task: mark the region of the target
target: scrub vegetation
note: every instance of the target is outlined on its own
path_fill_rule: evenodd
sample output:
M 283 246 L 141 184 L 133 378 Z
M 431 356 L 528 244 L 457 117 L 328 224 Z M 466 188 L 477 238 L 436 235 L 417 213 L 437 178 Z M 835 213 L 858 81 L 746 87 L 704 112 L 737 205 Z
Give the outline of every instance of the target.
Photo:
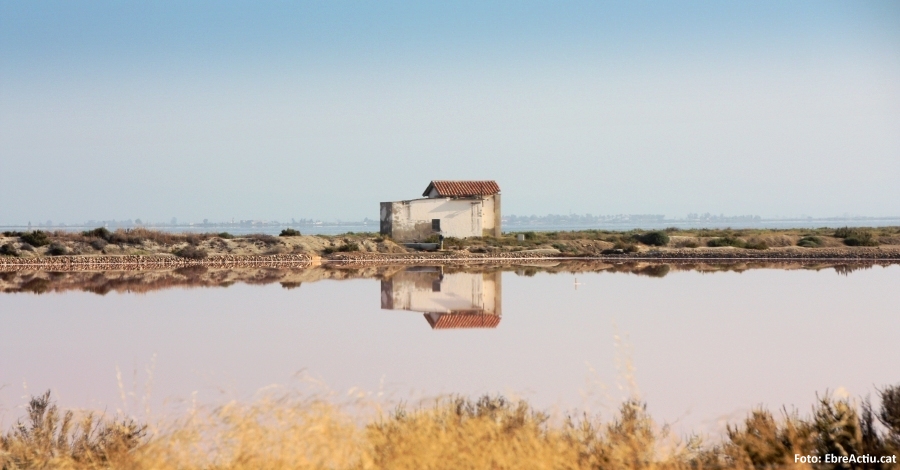
M 654 251 L 678 251 L 688 258 L 700 250 L 710 253 L 720 250 L 762 250 L 777 251 L 794 250 L 796 254 L 811 253 L 817 249 L 834 251 L 833 255 L 852 254 L 852 250 L 876 247 L 900 250 L 900 227 L 863 228 L 813 229 L 682 229 L 614 231 L 610 230 L 548 231 L 528 231 L 508 232 L 498 237 L 488 236 L 460 239 L 446 236 L 443 240 L 443 250 L 465 253 L 507 253 L 534 250 L 536 256 L 586 257 Z M 356 252 L 379 253 L 408 253 L 416 250 L 388 237 L 374 233 L 349 233 L 338 235 L 303 235 L 298 231 L 286 227 L 278 236 L 263 234 L 235 235 L 227 233 L 173 233 L 149 230 L 143 228 L 111 231 L 103 227 L 81 232 L 54 231 L 4 232 L 0 240 L 0 256 L 23 257 L 72 255 L 148 255 L 197 257 L 201 251 L 211 255 L 250 255 L 292 253 L 305 253 L 323 256 Z M 441 240 L 436 233 L 419 241 L 437 243 Z
M 25 417 L 0 436 L 0 469 L 39 468 L 94 469 L 120 468 L 143 469 L 479 469 L 545 468 L 550 469 L 660 469 L 843 468 L 838 465 L 796 465 L 797 456 L 825 459 L 824 455 L 890 457 L 900 453 L 900 385 L 882 389 L 878 410 L 865 401 L 820 397 L 809 414 L 784 411 L 776 415 L 764 409 L 755 410 L 741 422 L 729 426 L 721 440 L 707 443 L 697 436 L 680 440 L 649 416 L 643 403 L 629 399 L 608 419 L 584 413 L 555 417 L 524 402 L 486 396 L 476 399 L 449 395 L 418 406 L 401 405 L 388 412 L 373 404 L 353 403 L 356 412 L 326 400 L 289 395 L 271 396 L 246 405 L 235 401 L 210 411 L 195 411 L 165 424 L 149 427 L 126 418 L 60 411 L 51 401 L 48 393 L 30 400 Z M 845 468 L 900 468 L 895 462 L 849 466 Z

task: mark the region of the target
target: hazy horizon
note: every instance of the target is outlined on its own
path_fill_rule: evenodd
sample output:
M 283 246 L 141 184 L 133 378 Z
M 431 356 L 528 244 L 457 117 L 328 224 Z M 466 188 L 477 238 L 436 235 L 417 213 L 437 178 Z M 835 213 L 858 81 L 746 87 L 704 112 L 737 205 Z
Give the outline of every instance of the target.
M 771 217 L 900 216 L 900 14 L 900 2 L 724 2 L 567 3 L 457 2 L 446 4 L 392 2 L 259 4 L 250 2 L 136 3 L 0 2 L 0 95 L 0 224 L 123 219 L 209 221 L 310 217 L 323 220 L 377 218 L 378 202 L 417 198 L 431 179 L 495 179 L 502 188 L 504 214 L 749 214 Z

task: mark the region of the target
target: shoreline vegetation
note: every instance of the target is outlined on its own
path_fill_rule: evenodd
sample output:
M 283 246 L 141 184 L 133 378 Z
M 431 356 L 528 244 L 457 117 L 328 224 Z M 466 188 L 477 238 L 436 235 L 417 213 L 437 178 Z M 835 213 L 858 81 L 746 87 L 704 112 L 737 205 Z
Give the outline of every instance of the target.
M 235 284 L 260 285 L 278 284 L 285 289 L 294 289 L 306 284 L 329 280 L 371 279 L 386 280 L 413 266 L 440 266 L 444 273 L 465 272 L 507 272 L 520 276 L 532 277 L 539 273 L 558 274 L 607 273 L 662 278 L 673 272 L 690 271 L 705 273 L 739 272 L 760 269 L 799 270 L 833 270 L 842 276 L 879 266 L 885 267 L 897 264 L 889 260 L 871 261 L 785 260 L 632 260 L 628 259 L 606 260 L 571 260 L 550 258 L 542 259 L 467 260 L 436 262 L 432 260 L 402 263 L 373 263 L 337 262 L 312 265 L 301 263 L 228 263 L 180 266 L 176 265 L 162 266 L 146 264 L 58 265 L 52 268 L 19 265 L 0 267 L 0 293 L 27 293 L 38 294 L 80 291 L 104 295 L 111 292 L 128 293 L 144 293 L 175 288 L 201 288 L 228 287 Z
M 80 232 L 55 231 L 3 232 L 0 238 L 0 269 L 22 266 L 43 267 L 50 269 L 74 269 L 83 265 L 85 269 L 99 269 L 104 266 L 129 265 L 160 267 L 205 265 L 212 266 L 272 266 L 284 264 L 310 264 L 336 262 L 371 262 L 376 263 L 468 260 L 539 259 L 657 259 L 661 260 L 720 259 L 788 260 L 797 259 L 822 260 L 900 260 L 900 227 L 856 228 L 845 227 L 837 229 L 707 229 L 685 230 L 673 228 L 657 231 L 636 230 L 625 232 L 598 230 L 547 232 L 509 232 L 500 237 L 480 237 L 465 239 L 445 238 L 442 250 L 420 251 L 375 233 L 349 233 L 338 235 L 304 235 L 293 229 L 286 229 L 278 236 L 260 234 L 237 236 L 226 233 L 171 233 L 140 228 L 111 231 L 101 228 Z M 436 244 L 439 238 L 435 235 L 419 242 Z
M 900 443 L 900 385 L 880 388 L 877 408 L 868 398 L 860 400 L 822 395 L 807 414 L 785 408 L 777 414 L 759 406 L 740 422 L 728 424 L 722 436 L 711 440 L 698 435 L 675 437 L 668 427 L 655 422 L 646 410 L 646 404 L 636 399 L 625 400 L 611 417 L 574 410 L 561 415 L 532 407 L 527 401 L 485 396 L 475 399 L 452 395 L 421 402 L 416 406 L 383 404 L 359 398 L 341 405 L 326 397 L 297 394 L 266 395 L 250 403 L 233 402 L 214 408 L 192 408 L 183 415 L 163 422 L 144 424 L 128 416 L 59 410 L 48 393 L 30 399 L 23 417 L 6 431 L 0 430 L 0 469 L 39 468 L 97 469 L 116 468 L 149 469 L 398 469 L 453 468 L 669 469 L 848 468 L 896 469 Z

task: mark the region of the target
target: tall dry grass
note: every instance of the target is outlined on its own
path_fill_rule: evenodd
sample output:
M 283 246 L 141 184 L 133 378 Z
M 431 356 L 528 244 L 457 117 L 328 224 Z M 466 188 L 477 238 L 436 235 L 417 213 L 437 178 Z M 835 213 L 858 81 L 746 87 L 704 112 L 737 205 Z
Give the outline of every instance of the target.
M 882 391 L 882 408 L 876 412 L 865 401 L 858 405 L 846 399 L 821 398 L 810 416 L 784 412 L 778 419 L 766 410 L 756 410 L 741 423 L 728 427 L 724 442 L 706 446 L 697 438 L 680 443 L 648 416 L 644 404 L 627 400 L 608 422 L 586 414 L 556 420 L 525 402 L 485 396 L 476 400 L 460 397 L 443 397 L 423 406 L 399 406 L 390 412 L 375 411 L 364 418 L 326 400 L 287 396 L 267 397 L 248 404 L 234 402 L 206 412 L 192 411 L 178 421 L 150 430 L 131 421 L 87 415 L 78 422 L 71 413 L 60 413 L 46 395 L 30 401 L 27 417 L 0 438 L 0 469 L 41 468 L 97 469 L 104 468 L 161 469 L 609 469 L 794 468 L 794 455 L 854 454 L 897 455 L 900 436 L 898 408 L 899 386 Z M 897 464 L 858 466 L 852 468 L 898 468 Z

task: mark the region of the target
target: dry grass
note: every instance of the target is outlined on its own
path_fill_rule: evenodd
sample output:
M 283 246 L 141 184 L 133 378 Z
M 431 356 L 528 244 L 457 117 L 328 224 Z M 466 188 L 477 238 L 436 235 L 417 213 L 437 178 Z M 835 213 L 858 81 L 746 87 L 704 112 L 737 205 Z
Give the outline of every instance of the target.
M 499 397 L 483 397 L 477 400 L 449 396 L 418 407 L 399 406 L 390 412 L 353 413 L 327 400 L 302 398 L 294 395 L 263 398 L 250 404 L 232 403 L 207 412 L 192 411 L 182 419 L 145 435 L 145 428 L 127 420 L 98 418 L 90 414 L 77 423 L 70 412 L 61 414 L 45 395 L 31 400 L 28 417 L 0 438 L 0 469 L 37 468 L 97 469 L 102 468 L 164 469 L 522 469 L 621 469 L 776 468 L 794 465 L 794 455 L 897 455 L 900 436 L 897 400 L 900 387 L 890 387 L 882 392 L 883 407 L 877 414 L 864 402 L 858 406 L 849 401 L 822 397 L 809 418 L 787 412 L 777 419 L 766 410 L 755 410 L 743 423 L 729 427 L 724 442 L 709 447 L 696 439 L 679 443 L 649 417 L 643 404 L 627 400 L 609 422 L 585 414 L 554 420 L 522 401 L 512 401 Z M 895 464 L 869 468 L 898 468 Z

